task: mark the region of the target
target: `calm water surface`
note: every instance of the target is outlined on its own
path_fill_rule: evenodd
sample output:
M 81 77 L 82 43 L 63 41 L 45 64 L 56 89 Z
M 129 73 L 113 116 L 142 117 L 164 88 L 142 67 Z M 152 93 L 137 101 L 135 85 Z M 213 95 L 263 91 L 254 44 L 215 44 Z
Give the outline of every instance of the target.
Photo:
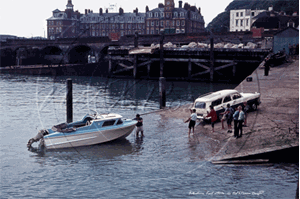
M 124 140 L 94 146 L 48 151 L 44 154 L 40 154 L 29 152 L 26 147 L 27 141 L 35 135 L 39 129 L 50 127 L 66 120 L 65 105 L 65 83 L 66 77 L 55 78 L 49 77 L 0 75 L 0 117 L 1 121 L 0 130 L 0 154 L 1 158 L 0 167 L 0 198 L 7 198 L 295 198 L 298 178 L 298 164 L 270 164 L 249 166 L 229 165 L 214 165 L 209 162 L 210 152 L 204 143 L 197 142 L 197 139 L 187 138 L 187 127 L 182 120 L 164 118 L 157 114 L 145 114 L 159 109 L 158 86 L 157 81 L 149 81 L 78 77 L 72 77 L 73 83 L 74 121 L 80 119 L 90 108 L 102 113 L 113 112 L 119 113 L 128 118 L 133 118 L 136 113 L 143 114 L 145 135 L 143 139 L 135 137 L 134 133 Z M 237 85 L 201 83 L 167 82 L 167 105 L 174 108 L 191 102 L 200 95 L 208 92 L 226 88 L 233 88 Z

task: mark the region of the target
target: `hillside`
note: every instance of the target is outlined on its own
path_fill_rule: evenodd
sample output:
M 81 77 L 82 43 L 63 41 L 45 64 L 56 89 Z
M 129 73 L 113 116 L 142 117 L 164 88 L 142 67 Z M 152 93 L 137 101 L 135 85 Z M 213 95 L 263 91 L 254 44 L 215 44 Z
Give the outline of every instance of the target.
M 275 11 L 282 11 L 286 12 L 287 15 L 291 15 L 294 11 L 298 12 L 299 10 L 299 1 L 297 0 L 234 0 L 226 7 L 225 11 L 216 16 L 207 26 L 206 29 L 209 30 L 213 30 L 213 32 L 226 32 L 229 27 L 230 14 L 230 10 L 237 9 L 261 9 L 268 10 L 268 9 L 272 4 Z

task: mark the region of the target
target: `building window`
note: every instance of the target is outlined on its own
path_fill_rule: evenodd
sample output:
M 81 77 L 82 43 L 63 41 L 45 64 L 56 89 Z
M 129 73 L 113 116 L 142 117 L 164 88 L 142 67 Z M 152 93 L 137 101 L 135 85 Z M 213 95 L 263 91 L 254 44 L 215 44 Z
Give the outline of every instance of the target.
M 151 26 L 154 26 L 154 21 L 151 21 Z
M 185 21 L 183 19 L 181 22 L 182 27 L 183 26 L 185 26 Z
M 236 20 L 236 26 L 238 26 L 238 20 Z
M 161 22 L 161 26 L 164 26 L 164 22 L 162 20 Z
M 242 13 L 241 11 L 240 16 L 243 17 L 243 12 Z
M 157 20 L 156 22 L 156 26 L 159 26 L 159 21 Z
M 240 23 L 241 25 L 242 27 L 243 25 L 243 21 L 242 19 Z
M 166 26 L 169 26 L 169 21 L 166 21 Z
M 161 17 L 164 17 L 164 13 L 162 11 L 161 13 Z
M 184 17 L 184 12 L 181 12 L 180 15 L 180 17 Z
M 249 19 L 246 19 L 246 26 L 249 26 Z
M 239 17 L 239 13 L 237 11 L 236 16 L 237 17 Z
M 178 19 L 176 25 L 179 26 L 180 26 L 180 21 Z
M 156 11 L 155 13 L 155 17 L 158 17 L 158 13 Z
M 251 16 L 255 16 L 255 13 L 253 12 L 251 12 Z
M 147 21 L 147 26 L 149 26 L 149 21 Z
M 178 17 L 178 13 L 176 12 L 174 12 L 174 17 Z

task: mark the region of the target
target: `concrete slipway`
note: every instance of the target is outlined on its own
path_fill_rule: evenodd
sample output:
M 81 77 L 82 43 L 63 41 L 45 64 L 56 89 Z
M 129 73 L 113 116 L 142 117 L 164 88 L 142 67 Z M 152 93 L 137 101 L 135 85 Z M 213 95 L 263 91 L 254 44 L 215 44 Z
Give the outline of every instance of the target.
M 264 76 L 264 68 L 259 67 L 250 75 L 252 79 L 251 83 L 245 80 L 240 83 L 236 88 L 239 92 L 257 92 L 261 93 L 261 103 L 257 111 L 248 113 L 247 127 L 243 127 L 243 136 L 237 139 L 233 137 L 233 133 L 227 133 L 227 126 L 225 121 L 225 130 L 221 128 L 220 122 L 215 125 L 215 132 L 211 133 L 211 125 L 200 125 L 196 126 L 194 135 L 191 135 L 191 138 L 198 143 L 203 143 L 208 144 L 209 156 L 205 156 L 204 158 L 215 163 L 250 163 L 274 161 L 299 161 L 299 60 L 297 59 L 276 67 L 272 67 L 268 76 Z M 172 110 L 166 110 L 159 113 L 162 117 L 176 118 L 184 120 L 189 117 L 190 113 L 191 104 Z

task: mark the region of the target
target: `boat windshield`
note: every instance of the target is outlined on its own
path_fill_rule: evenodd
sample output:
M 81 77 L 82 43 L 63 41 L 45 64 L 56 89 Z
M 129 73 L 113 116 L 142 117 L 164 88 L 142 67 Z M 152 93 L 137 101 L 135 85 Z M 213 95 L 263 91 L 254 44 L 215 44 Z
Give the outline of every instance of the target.
M 123 122 L 121 118 L 120 118 L 117 123 L 117 125 L 123 124 Z
M 102 126 L 103 127 L 110 126 L 114 125 L 115 121 L 116 120 L 107 120 L 109 121 L 105 121 Z
M 195 108 L 205 109 L 206 107 L 206 103 L 204 102 L 196 102 L 195 104 Z

